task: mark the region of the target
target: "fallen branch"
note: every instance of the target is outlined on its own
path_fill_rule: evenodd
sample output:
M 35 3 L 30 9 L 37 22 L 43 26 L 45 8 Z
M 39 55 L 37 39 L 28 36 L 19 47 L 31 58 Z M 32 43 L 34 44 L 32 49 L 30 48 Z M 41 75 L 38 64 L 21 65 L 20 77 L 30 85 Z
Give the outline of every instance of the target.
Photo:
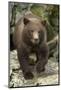
M 52 56 L 55 50 L 56 47 L 57 49 L 59 42 L 58 44 L 59 38 L 58 40 L 58 35 L 54 37 L 53 40 L 49 41 L 50 42 L 47 42 L 48 47 L 49 45 L 49 57 Z
M 54 39 L 48 42 L 47 41 L 48 46 L 54 43 L 58 42 L 58 35 L 54 37 Z

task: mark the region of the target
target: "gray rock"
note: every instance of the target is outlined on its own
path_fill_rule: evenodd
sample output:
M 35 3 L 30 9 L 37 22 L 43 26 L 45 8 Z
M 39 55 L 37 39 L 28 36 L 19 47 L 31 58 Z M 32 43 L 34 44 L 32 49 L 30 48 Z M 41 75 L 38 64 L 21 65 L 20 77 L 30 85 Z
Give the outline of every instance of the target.
M 23 76 L 22 71 L 23 70 L 19 69 L 20 67 L 17 56 L 17 52 L 15 50 L 11 52 L 10 53 L 10 74 L 11 78 L 10 83 L 10 87 L 15 87 L 28 86 L 33 86 L 46 85 L 53 85 L 58 84 L 58 62 L 54 60 L 56 59 L 55 54 L 54 57 L 50 57 L 48 61 L 48 64 L 46 66 L 46 70 L 40 74 L 39 75 L 36 73 L 34 73 L 35 75 L 34 79 L 30 80 L 25 80 Z

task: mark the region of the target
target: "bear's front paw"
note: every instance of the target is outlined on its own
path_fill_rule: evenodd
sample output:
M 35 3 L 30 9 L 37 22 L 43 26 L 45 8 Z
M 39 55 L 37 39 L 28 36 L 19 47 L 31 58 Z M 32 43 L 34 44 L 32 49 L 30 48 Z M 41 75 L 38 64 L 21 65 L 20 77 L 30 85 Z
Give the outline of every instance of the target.
M 34 75 L 30 72 L 26 72 L 28 73 L 25 73 L 24 78 L 27 79 L 33 79 Z
M 38 74 L 39 73 L 40 73 L 45 71 L 45 67 L 43 68 L 37 67 L 36 69 Z

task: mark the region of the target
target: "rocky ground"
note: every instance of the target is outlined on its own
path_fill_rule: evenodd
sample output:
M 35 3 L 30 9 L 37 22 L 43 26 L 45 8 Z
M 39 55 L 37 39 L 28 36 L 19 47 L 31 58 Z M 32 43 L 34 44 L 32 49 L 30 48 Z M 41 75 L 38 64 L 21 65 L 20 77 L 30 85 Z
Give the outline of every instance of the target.
M 24 78 L 21 70 L 18 62 L 17 54 L 16 50 L 14 50 L 10 52 L 10 63 L 9 68 L 10 66 L 9 80 L 9 87 L 19 87 L 30 86 L 34 86 L 47 85 L 57 85 L 58 83 L 58 61 L 57 52 L 54 53 L 53 57 L 50 57 L 48 61 L 48 64 L 46 66 L 46 70 L 39 75 L 35 74 L 35 75 L 34 79 L 30 80 L 25 80 Z

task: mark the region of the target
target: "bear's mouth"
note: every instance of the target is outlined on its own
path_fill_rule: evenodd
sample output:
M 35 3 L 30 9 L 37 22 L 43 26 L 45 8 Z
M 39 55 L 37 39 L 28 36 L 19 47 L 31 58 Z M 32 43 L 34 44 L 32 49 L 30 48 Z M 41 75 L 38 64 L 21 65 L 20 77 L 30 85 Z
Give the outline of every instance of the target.
M 31 42 L 34 44 L 39 44 L 39 39 L 35 40 L 37 39 L 31 39 Z

